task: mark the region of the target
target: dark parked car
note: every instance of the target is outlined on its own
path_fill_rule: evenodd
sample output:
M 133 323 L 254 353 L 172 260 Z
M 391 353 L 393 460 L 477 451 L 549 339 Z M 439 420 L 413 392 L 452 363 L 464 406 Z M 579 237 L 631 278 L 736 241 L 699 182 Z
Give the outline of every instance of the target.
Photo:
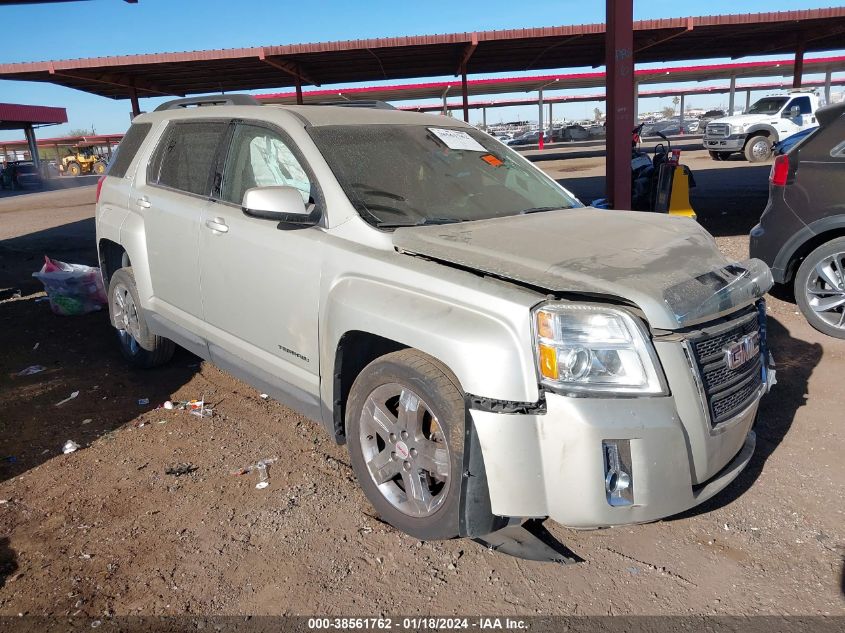
M 700 127 L 703 129 L 708 122 L 716 119 L 723 118 L 727 116 L 724 110 L 711 110 L 706 112 L 703 116 L 699 117 Z
M 761 259 L 771 267 L 775 283 L 792 285 L 797 304 L 811 325 L 822 332 L 845 340 L 845 102 L 817 110 L 819 126 L 785 154 L 777 156 L 771 169 L 769 200 L 758 225 L 751 230 L 750 255 Z
M 569 125 L 563 128 L 554 129 L 554 141 L 563 141 L 567 142 L 574 141 L 586 140 L 590 138 L 590 132 L 584 127 L 575 123 L 575 125 Z
M 680 135 L 681 131 L 680 119 L 673 118 L 645 125 L 640 136 L 644 138 L 657 136 L 658 132 L 666 136 Z M 684 134 L 688 134 L 696 132 L 699 128 L 699 121 L 696 119 L 685 119 L 683 127 Z
M 529 131 L 505 143 L 510 146 L 533 145 L 538 144 L 539 140 L 539 131 Z M 544 138 L 544 142 L 551 142 L 551 138 L 548 133 L 545 133 Z
M 32 162 L 28 161 L 13 161 L 6 164 L 4 168 L 0 171 L 0 188 L 17 189 L 28 188 L 40 188 L 42 184 L 42 179 L 38 170 Z

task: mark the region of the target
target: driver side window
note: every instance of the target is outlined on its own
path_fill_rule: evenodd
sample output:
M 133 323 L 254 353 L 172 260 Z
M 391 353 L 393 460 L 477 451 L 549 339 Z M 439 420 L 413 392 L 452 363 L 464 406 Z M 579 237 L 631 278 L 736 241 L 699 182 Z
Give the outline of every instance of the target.
M 289 186 L 298 189 L 307 205 L 311 197 L 311 184 L 305 171 L 295 156 L 278 134 L 267 128 L 246 124 L 238 124 L 234 133 L 224 169 L 224 178 L 221 190 L 221 198 L 226 201 L 240 205 L 244 194 L 249 188 L 268 186 Z

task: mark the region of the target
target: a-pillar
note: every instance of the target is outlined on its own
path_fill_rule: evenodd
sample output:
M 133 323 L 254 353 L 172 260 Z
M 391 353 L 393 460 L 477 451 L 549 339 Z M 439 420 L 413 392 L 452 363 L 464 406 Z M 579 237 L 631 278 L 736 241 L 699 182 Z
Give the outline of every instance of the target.
M 736 81 L 736 76 L 732 73 L 730 80 L 729 99 L 729 103 L 727 116 L 733 116 L 734 112 L 735 101 Z
M 832 70 L 827 70 L 825 77 L 825 83 L 824 90 L 825 102 L 828 106 L 830 104 L 831 92 Z
M 606 24 L 605 57 L 607 89 L 606 195 L 614 209 L 631 209 L 631 133 L 635 120 L 633 38 L 633 0 L 606 0 Z
M 32 125 L 27 125 L 24 129 L 25 135 L 30 153 L 31 159 L 36 169 L 40 170 L 40 159 L 34 131 Z

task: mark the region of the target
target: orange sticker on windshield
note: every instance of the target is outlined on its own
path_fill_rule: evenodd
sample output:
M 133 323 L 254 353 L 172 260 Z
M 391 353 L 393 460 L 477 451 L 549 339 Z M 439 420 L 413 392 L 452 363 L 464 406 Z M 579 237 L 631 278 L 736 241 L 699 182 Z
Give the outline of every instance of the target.
M 505 163 L 494 155 L 490 154 L 481 155 L 481 159 L 490 165 L 496 167 L 501 166 Z

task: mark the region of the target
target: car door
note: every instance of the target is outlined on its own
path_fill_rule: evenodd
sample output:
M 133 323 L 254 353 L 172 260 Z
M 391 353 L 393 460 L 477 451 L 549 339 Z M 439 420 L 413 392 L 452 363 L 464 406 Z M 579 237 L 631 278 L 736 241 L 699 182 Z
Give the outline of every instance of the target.
M 259 123 L 241 122 L 234 125 L 225 158 L 221 154 L 220 183 L 211 203 L 204 210 L 199 241 L 200 281 L 210 354 L 215 363 L 312 417 L 319 418 L 319 375 L 318 318 L 322 244 L 325 234 L 320 226 L 280 231 L 276 222 L 250 217 L 242 213 L 241 204 L 245 190 L 260 186 L 284 185 L 298 188 L 306 204 L 320 199 L 316 183 L 299 150 L 282 130 Z
M 790 133 L 795 133 L 803 129 L 816 125 L 816 121 L 812 111 L 812 104 L 809 96 L 804 95 L 791 99 L 783 111 L 784 113 L 784 121 L 788 121 Z M 788 115 L 793 107 L 798 107 L 800 112 L 795 118 Z
M 173 121 L 162 135 L 145 173 L 137 173 L 133 192 L 130 197 L 130 206 L 142 215 L 146 240 L 146 250 L 153 294 L 150 301 L 153 311 L 175 323 L 193 331 L 200 325 L 203 314 L 198 275 L 199 254 L 198 245 L 202 210 L 207 204 L 218 151 L 229 122 L 220 120 Z

